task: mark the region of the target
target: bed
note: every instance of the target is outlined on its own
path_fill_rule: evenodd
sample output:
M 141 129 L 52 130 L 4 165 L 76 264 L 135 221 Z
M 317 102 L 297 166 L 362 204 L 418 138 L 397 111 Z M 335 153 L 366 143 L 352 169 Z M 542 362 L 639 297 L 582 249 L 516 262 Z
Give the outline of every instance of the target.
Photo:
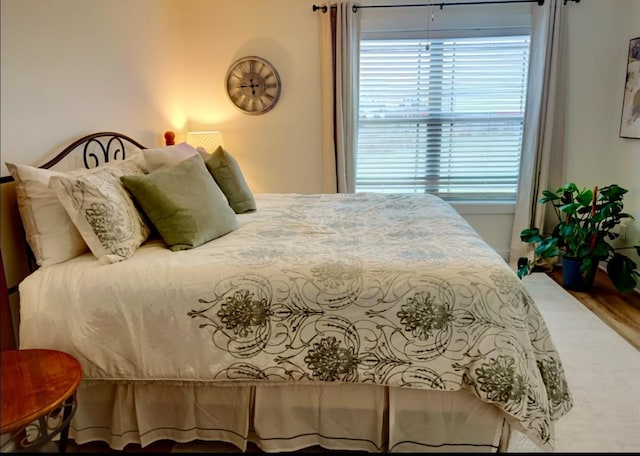
M 52 348 L 72 354 L 83 365 L 83 381 L 77 393 L 77 408 L 69 435 L 78 443 L 101 440 L 118 450 L 133 442 L 144 446 L 160 439 L 226 441 L 245 451 L 248 442 L 255 442 L 264 452 L 292 451 L 316 445 L 332 450 L 504 452 L 512 429 L 524 433 L 543 450 L 554 448 L 554 423 L 572 408 L 572 400 L 559 357 L 540 312 L 514 271 L 447 202 L 429 194 L 252 194 L 255 210 L 234 212 L 231 230 L 191 247 L 165 241 L 165 231 L 150 205 L 133 185 L 155 175 L 145 157 L 176 152 L 175 147 L 149 149 L 123 134 L 102 131 L 76 140 L 43 168 L 68 164 L 52 182 L 58 197 L 72 179 L 67 169 L 114 167 L 114 162 L 138 162 L 141 176 L 120 179 L 119 198 L 128 195 L 139 217 L 150 229 L 138 246 L 99 255 L 86 246 L 63 261 L 38 265 L 29 251 L 31 270 L 19 284 L 19 348 Z M 163 169 L 200 165 L 206 156 L 201 155 L 169 162 Z M 3 198 L 12 198 L 14 182 L 3 177 Z M 84 205 L 86 194 L 71 191 L 71 202 Z M 211 181 L 224 188 L 209 167 Z M 16 227 L 4 234 L 22 235 Z M 115 224 L 102 230 L 111 235 Z M 119 168 L 118 177 L 130 173 Z M 225 192 L 230 207 L 233 196 Z

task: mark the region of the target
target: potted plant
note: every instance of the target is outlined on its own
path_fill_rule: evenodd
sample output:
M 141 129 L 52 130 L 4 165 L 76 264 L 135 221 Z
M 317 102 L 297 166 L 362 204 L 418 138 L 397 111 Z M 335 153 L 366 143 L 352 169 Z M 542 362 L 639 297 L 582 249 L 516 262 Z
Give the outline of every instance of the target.
M 609 243 L 620 236 L 614 229 L 624 219 L 634 219 L 631 215 L 623 212 L 623 197 L 627 190 L 614 184 L 598 189 L 580 189 L 573 183 L 568 183 L 554 192 L 546 190 L 539 202 L 543 204 L 551 204 L 558 218 L 558 223 L 551 234 L 543 235 L 537 227 L 522 230 L 520 236 L 522 241 L 534 245 L 533 258 L 523 257 L 518 260 L 518 276 L 522 278 L 533 271 L 540 259 L 562 257 L 563 284 L 566 288 L 581 291 L 587 290 L 592 286 L 597 267 L 600 261 L 607 261 L 607 270 L 609 278 L 618 291 L 623 292 L 630 291 L 636 287 L 640 276 L 636 263 L 618 251 L 633 248 L 640 254 L 640 246 L 614 247 Z

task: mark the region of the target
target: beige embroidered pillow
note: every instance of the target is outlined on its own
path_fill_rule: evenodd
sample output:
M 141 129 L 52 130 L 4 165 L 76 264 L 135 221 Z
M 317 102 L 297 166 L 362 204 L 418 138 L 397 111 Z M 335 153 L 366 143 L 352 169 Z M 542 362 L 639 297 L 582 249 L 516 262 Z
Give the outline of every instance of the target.
M 112 165 L 106 165 L 79 176 L 53 176 L 50 180 L 49 186 L 54 190 L 60 202 L 94 255 L 103 263 L 112 263 L 128 259 L 149 236 L 150 230 L 135 206 L 129 194 L 120 182 L 120 176 L 145 174 L 144 165 L 138 156 Z

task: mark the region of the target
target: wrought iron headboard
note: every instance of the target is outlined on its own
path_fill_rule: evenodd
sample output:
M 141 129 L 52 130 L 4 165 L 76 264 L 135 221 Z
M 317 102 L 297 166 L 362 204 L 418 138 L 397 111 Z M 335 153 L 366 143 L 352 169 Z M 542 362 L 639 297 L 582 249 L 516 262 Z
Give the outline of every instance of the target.
M 108 162 L 112 159 L 117 160 L 122 160 L 126 158 L 126 143 L 141 149 L 146 147 L 128 136 L 115 132 L 98 132 L 82 137 L 71 144 L 53 158 L 39 168 L 49 169 L 59 163 L 67 156 L 73 153 L 77 149 L 82 149 L 82 154 L 83 164 L 86 169 L 92 168 Z M 101 157 L 97 155 L 92 148 L 93 146 L 103 153 Z

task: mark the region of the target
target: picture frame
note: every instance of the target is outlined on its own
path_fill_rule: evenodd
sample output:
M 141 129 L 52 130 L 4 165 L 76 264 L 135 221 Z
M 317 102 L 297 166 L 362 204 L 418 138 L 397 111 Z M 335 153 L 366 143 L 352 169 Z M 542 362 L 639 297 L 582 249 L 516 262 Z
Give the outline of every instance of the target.
M 629 43 L 627 68 L 626 73 L 620 130 L 620 138 L 627 138 L 640 139 L 640 36 L 631 39 Z

